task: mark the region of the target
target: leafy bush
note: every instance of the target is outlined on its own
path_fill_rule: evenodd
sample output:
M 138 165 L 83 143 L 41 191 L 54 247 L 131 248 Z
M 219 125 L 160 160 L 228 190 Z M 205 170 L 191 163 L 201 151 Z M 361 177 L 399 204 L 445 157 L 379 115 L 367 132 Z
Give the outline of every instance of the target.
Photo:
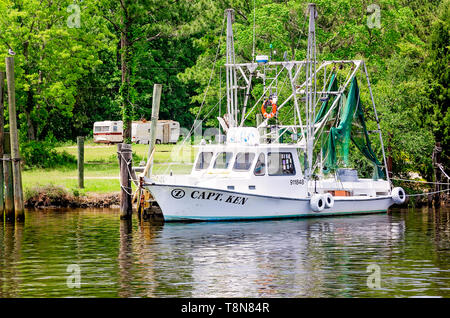
M 29 141 L 31 142 L 22 143 L 20 149 L 25 168 L 51 168 L 65 166 L 70 166 L 75 165 L 77 161 L 76 157 L 70 154 L 65 151 L 61 152 L 56 151 L 52 143 L 48 141 Z
M 29 189 L 25 189 L 25 193 L 24 198 L 26 207 L 46 207 L 50 206 L 59 207 L 68 207 L 74 204 L 76 201 L 67 190 L 67 189 L 62 186 L 54 185 L 53 184 L 41 185 L 38 184 Z

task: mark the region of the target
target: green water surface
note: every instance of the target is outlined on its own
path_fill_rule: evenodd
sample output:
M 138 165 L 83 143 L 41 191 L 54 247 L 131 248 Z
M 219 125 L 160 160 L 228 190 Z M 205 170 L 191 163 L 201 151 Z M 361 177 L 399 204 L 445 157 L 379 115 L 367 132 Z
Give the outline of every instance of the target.
M 392 209 L 386 214 L 272 221 L 198 223 L 157 225 L 132 219 L 132 223 L 121 221 L 117 210 L 27 211 L 25 222 L 13 224 L 0 222 L 0 297 L 270 297 L 404 297 L 427 296 L 450 297 L 450 209 L 420 209 Z M 79 277 L 73 270 L 74 266 L 79 269 Z

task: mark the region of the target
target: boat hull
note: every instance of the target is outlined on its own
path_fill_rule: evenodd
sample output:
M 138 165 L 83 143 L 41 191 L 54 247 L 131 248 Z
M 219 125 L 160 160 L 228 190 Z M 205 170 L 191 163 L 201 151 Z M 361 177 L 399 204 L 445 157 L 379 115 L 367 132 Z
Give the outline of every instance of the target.
M 373 198 L 335 197 L 333 208 L 327 208 L 320 212 L 314 212 L 311 208 L 309 199 L 278 197 L 207 188 L 190 186 L 159 184 L 146 184 L 145 186 L 151 193 L 162 210 L 165 221 L 219 221 L 242 220 L 273 219 L 329 216 L 357 214 L 378 213 L 386 212 L 389 207 L 394 204 L 392 198 L 388 196 Z

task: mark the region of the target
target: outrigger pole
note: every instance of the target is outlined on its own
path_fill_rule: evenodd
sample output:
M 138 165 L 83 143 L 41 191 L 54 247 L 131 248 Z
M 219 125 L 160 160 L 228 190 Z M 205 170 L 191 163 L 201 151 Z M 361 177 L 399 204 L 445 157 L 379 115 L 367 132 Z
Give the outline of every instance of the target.
M 315 19 L 317 15 L 316 7 L 314 3 L 308 4 L 309 18 L 309 26 L 308 43 L 306 61 L 306 83 L 305 87 L 306 97 L 306 122 L 307 126 L 306 133 L 306 149 L 307 167 L 305 167 L 305 177 L 310 180 L 312 176 L 314 136 L 314 125 L 316 97 L 316 56 L 315 33 Z

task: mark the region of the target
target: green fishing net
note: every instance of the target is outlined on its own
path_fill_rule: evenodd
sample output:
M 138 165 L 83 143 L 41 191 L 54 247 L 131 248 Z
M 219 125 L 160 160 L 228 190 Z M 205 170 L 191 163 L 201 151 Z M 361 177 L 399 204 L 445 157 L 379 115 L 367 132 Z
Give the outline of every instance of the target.
M 338 159 L 342 160 L 346 166 L 349 162 L 349 156 L 350 140 L 356 147 L 367 159 L 373 163 L 375 170 L 374 178 L 383 178 L 384 176 L 382 165 L 377 159 L 373 151 L 365 123 L 364 112 L 360 98 L 359 89 L 356 78 L 354 76 L 349 90 L 346 101 L 341 104 L 340 118 L 336 127 L 330 127 L 328 138 L 322 145 L 322 153 L 325 158 L 325 163 L 323 168 L 323 172 L 328 173 L 333 169 L 337 168 Z M 320 122 L 331 106 L 330 99 L 323 102 L 322 106 L 316 117 L 316 122 Z M 333 73 L 333 77 L 327 91 L 337 90 L 336 78 Z

